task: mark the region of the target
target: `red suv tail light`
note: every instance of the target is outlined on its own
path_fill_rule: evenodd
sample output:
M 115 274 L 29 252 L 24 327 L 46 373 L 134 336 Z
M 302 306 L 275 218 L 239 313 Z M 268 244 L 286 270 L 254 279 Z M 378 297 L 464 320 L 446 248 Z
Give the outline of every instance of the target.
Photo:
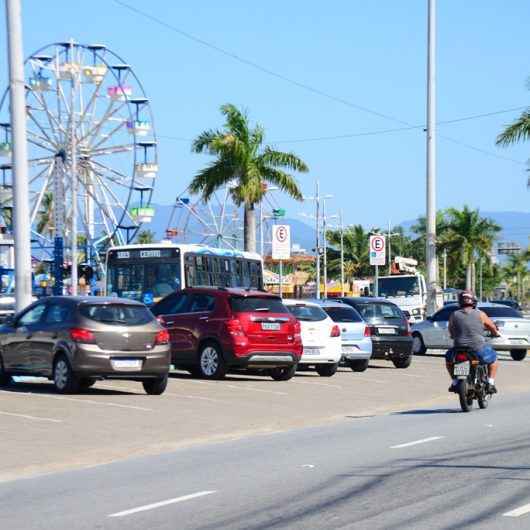
M 234 336 L 243 335 L 243 328 L 241 323 L 239 319 L 233 318 L 231 319 L 230 319 L 225 322 L 225 326 L 229 334 L 233 335 Z
M 372 328 L 369 326 L 365 326 L 364 333 L 364 337 L 371 337 L 372 335 Z
M 169 332 L 165 329 L 159 331 L 158 332 L 155 339 L 155 344 L 158 345 L 164 345 L 169 344 L 170 336 L 169 337 Z
M 79 343 L 92 344 L 96 342 L 94 333 L 89 330 L 81 328 L 72 328 L 70 331 L 70 336 L 72 340 Z
M 332 328 L 331 331 L 330 336 L 333 337 L 340 337 L 341 333 L 339 326 L 335 324 Z

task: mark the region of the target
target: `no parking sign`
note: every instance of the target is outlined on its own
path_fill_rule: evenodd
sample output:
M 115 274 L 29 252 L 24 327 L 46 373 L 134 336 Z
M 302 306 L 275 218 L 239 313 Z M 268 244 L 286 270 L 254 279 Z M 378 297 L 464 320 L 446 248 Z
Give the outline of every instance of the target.
M 370 265 L 379 266 L 385 265 L 386 261 L 386 243 L 385 236 L 377 234 L 378 235 L 371 235 L 369 243 Z
M 290 258 L 291 250 L 290 225 L 278 225 L 274 224 L 272 228 L 272 258 L 276 260 L 286 260 Z

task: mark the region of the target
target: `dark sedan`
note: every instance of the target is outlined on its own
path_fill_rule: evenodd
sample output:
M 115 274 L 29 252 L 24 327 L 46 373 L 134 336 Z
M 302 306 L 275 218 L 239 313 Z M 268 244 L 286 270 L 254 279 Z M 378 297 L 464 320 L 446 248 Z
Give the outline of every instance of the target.
M 407 317 L 399 307 L 393 303 L 381 298 L 363 297 L 344 297 L 341 301 L 355 308 L 368 325 L 371 335 L 373 347 L 371 359 L 388 359 L 392 361 L 396 368 L 409 368 L 412 358 L 412 338 Z
M 0 330 L 0 387 L 13 383 L 13 376 L 40 376 L 53 380 L 58 393 L 71 393 L 92 386 L 96 380 L 109 378 L 141 381 L 147 394 L 162 394 L 166 388 L 170 363 L 169 335 L 145 306 L 137 302 L 115 298 L 81 297 L 48 297 L 34 303 L 14 317 L 10 317 Z

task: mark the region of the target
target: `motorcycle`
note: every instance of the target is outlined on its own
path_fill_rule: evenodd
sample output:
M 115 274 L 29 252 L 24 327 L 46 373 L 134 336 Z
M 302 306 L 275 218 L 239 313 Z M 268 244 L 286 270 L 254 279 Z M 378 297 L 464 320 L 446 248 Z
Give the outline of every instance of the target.
M 481 364 L 479 359 L 475 352 L 463 349 L 458 349 L 455 353 L 453 364 L 453 377 L 458 380 L 457 387 L 454 391 L 458 394 L 461 407 L 463 412 L 468 412 L 472 409 L 474 400 L 477 400 L 480 409 L 487 408 L 492 395 L 488 390 L 488 368 L 486 364 Z

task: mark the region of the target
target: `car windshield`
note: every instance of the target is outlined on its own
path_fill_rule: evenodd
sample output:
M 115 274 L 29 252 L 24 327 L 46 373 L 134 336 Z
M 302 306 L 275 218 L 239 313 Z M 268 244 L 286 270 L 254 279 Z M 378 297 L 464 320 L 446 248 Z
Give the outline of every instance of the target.
M 253 296 L 245 297 L 237 296 L 230 298 L 230 304 L 233 312 L 237 313 L 252 312 L 287 313 L 287 309 L 280 298 L 260 296 Z
M 374 302 L 372 303 L 367 303 L 359 304 L 357 308 L 363 319 L 368 320 L 378 319 L 399 320 L 403 319 L 403 316 L 398 307 L 392 304 L 381 302 Z
M 362 318 L 361 317 L 356 310 L 350 307 L 323 307 L 324 311 L 329 315 L 334 322 L 344 323 L 361 322 Z
M 113 325 L 142 325 L 155 320 L 152 314 L 146 307 L 138 305 L 116 304 L 82 304 L 79 310 L 82 316 L 94 321 Z
M 494 318 L 523 318 L 522 313 L 510 307 L 496 307 L 490 306 L 492 307 L 479 307 L 479 309 L 486 313 L 489 317 Z
M 417 276 L 407 277 L 394 276 L 389 278 L 380 278 L 378 283 L 379 287 L 379 296 L 384 297 L 389 297 L 412 296 L 421 294 L 420 293 L 419 281 Z
M 295 305 L 289 305 L 288 308 L 291 313 L 300 321 L 321 321 L 327 318 L 326 312 L 318 306 L 309 305 L 305 304 L 297 304 Z

